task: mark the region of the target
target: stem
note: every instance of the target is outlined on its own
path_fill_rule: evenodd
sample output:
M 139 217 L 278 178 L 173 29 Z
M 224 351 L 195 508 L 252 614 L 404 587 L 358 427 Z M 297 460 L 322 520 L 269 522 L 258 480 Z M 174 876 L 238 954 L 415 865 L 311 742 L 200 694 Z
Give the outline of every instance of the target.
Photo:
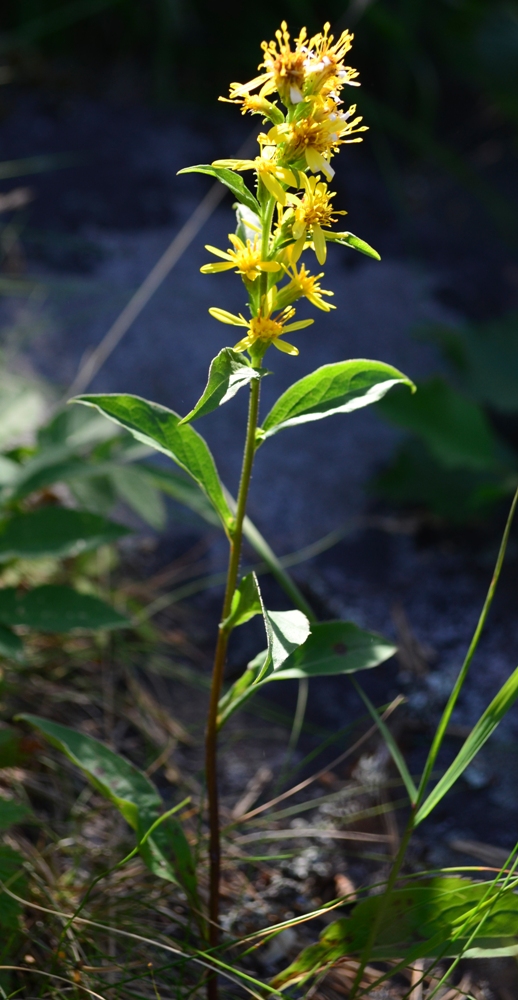
M 245 512 L 255 451 L 255 437 L 258 419 L 260 380 L 255 378 L 250 385 L 250 394 L 247 430 L 235 519 L 235 525 L 231 541 L 225 593 L 214 661 L 206 736 L 206 773 L 209 819 L 209 848 L 210 870 L 209 907 L 209 939 L 211 947 L 216 947 L 219 940 L 220 827 L 219 820 L 217 767 L 217 717 L 230 629 L 224 624 L 229 615 L 238 577 Z M 217 998 L 217 980 L 212 976 L 208 983 L 208 993 L 210 1000 Z

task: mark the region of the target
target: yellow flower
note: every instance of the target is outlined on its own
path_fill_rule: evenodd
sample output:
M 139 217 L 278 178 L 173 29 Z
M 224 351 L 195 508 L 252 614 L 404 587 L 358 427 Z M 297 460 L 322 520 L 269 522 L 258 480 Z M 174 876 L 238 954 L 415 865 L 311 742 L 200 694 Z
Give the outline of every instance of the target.
M 293 345 L 279 339 L 284 333 L 305 328 L 313 323 L 312 319 L 290 322 L 295 314 L 295 309 L 290 307 L 284 309 L 274 317 L 267 311 L 265 315 L 260 312 L 257 316 L 248 321 L 241 314 L 237 316 L 219 308 L 213 307 L 208 310 L 214 318 L 226 324 L 244 327 L 249 331 L 242 339 L 235 344 L 233 349 L 239 351 L 250 350 L 258 341 L 264 349 L 273 344 L 280 351 L 295 356 L 299 354 L 299 350 Z
M 264 56 L 259 68 L 263 73 L 246 84 L 232 83 L 230 90 L 230 101 L 238 103 L 253 91 L 260 87 L 260 97 L 264 98 L 276 90 L 287 107 L 300 103 L 307 97 L 322 92 L 338 94 L 345 85 L 358 86 L 357 71 L 344 65 L 343 59 L 351 47 L 354 36 L 345 29 L 335 43 L 334 36 L 329 34 L 330 26 L 327 22 L 322 32 L 309 39 L 305 27 L 294 41 L 292 47 L 286 23 L 284 20 L 273 41 L 261 43 Z
M 205 249 L 223 259 L 223 263 L 210 263 L 201 267 L 201 273 L 215 273 L 236 268 L 237 272 L 253 282 L 263 271 L 275 272 L 280 270 L 280 264 L 275 261 L 262 261 L 257 235 L 252 242 L 248 238 L 245 243 L 237 236 L 229 233 L 228 238 L 235 249 L 225 252 L 207 244 Z
M 336 211 L 330 202 L 335 193 L 329 191 L 326 183 L 320 181 L 314 176 L 308 177 L 302 173 L 302 178 L 305 189 L 302 199 L 293 194 L 289 194 L 289 201 L 293 208 L 294 219 L 292 232 L 296 242 L 290 261 L 295 262 L 300 257 L 308 237 L 312 239 L 317 260 L 321 265 L 325 264 L 327 253 L 326 240 L 322 228 L 331 226 L 337 220 L 336 216 L 340 214 L 348 214 L 344 211 Z
M 339 111 L 339 102 L 331 97 L 324 99 L 320 96 L 309 103 L 306 114 L 301 114 L 291 121 L 275 125 L 269 132 L 266 139 L 279 147 L 279 157 L 282 161 L 297 165 L 301 162 L 303 167 L 307 166 L 314 173 L 323 172 L 330 181 L 334 175 L 334 170 L 330 165 L 329 160 L 342 144 L 361 142 L 360 132 L 367 130 L 367 126 L 361 126 L 362 117 L 358 116 L 350 120 L 356 110 L 356 105 L 352 105 L 346 113 Z
M 228 168 L 237 171 L 241 171 L 251 169 L 255 170 L 267 189 L 282 206 L 286 205 L 286 193 L 280 183 L 295 187 L 300 187 L 296 174 L 291 170 L 278 164 L 274 158 L 276 151 L 274 144 L 262 149 L 261 155 L 253 159 L 225 159 L 213 161 L 212 166 Z
M 303 263 L 299 270 L 294 265 L 286 271 L 291 280 L 277 292 L 276 303 L 278 308 L 288 305 L 300 298 L 304 297 L 312 304 L 323 311 L 329 311 L 337 307 L 323 300 L 322 296 L 333 296 L 334 292 L 322 289 L 319 284 L 319 280 L 324 276 L 323 272 L 317 275 L 311 275 Z

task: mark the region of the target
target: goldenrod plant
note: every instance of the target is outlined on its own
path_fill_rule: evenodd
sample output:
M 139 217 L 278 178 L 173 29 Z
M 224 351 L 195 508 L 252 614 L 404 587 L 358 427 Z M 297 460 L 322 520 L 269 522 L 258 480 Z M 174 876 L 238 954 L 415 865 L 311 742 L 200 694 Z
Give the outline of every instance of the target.
M 243 311 L 235 315 L 218 304 L 208 310 L 215 320 L 238 329 L 230 346 L 225 346 L 210 363 L 207 386 L 190 413 L 183 417 L 168 408 L 133 395 L 80 395 L 75 401 L 97 409 L 143 444 L 170 457 L 193 482 L 193 487 L 228 536 L 228 571 L 216 645 L 206 728 L 207 832 L 195 847 L 186 838 L 181 817 L 174 815 L 181 806 L 166 810 L 148 777 L 96 739 L 33 716 L 23 717 L 79 767 L 96 790 L 112 801 L 136 833 L 137 847 L 147 865 L 157 876 L 182 886 L 197 927 L 199 942 L 187 942 L 178 953 L 202 964 L 210 998 L 215 1000 L 219 986 L 216 973 L 235 976 L 270 995 L 292 983 L 301 983 L 346 955 L 357 958 L 351 997 L 363 989 L 363 972 L 372 957 L 405 965 L 417 958 L 454 956 L 466 951 L 514 953 L 518 915 L 512 874 L 484 888 L 464 881 L 460 887 L 441 878 L 399 889 L 396 884 L 412 830 L 427 816 L 460 776 L 518 695 L 518 670 L 487 709 L 448 771 L 429 794 L 428 789 L 445 732 L 469 669 L 495 591 L 510 528 L 510 519 L 479 626 L 435 737 L 422 778 L 416 786 L 383 717 L 357 687 L 384 738 L 409 796 L 409 820 L 385 892 L 357 904 L 353 916 L 329 927 L 321 942 L 306 951 L 271 987 L 257 981 L 236 966 L 235 950 L 226 962 L 222 960 L 226 942 L 220 940 L 221 817 L 218 803 L 218 733 L 228 718 L 267 682 L 351 674 L 380 665 L 396 651 L 390 640 L 345 621 L 318 622 L 293 581 L 280 577 L 295 606 L 286 611 L 266 609 L 255 574 L 240 575 L 243 534 L 255 538 L 257 550 L 267 552 L 273 570 L 280 569 L 264 539 L 258 544 L 246 515 L 255 452 L 279 431 L 338 414 L 345 414 L 380 400 L 394 385 L 415 389 L 409 377 L 388 364 L 359 358 L 325 365 L 295 382 L 278 399 L 263 420 L 260 416 L 261 379 L 272 374 L 263 363 L 271 346 L 295 358 L 303 344 L 297 335 L 314 324 L 314 318 L 298 318 L 297 306 L 305 300 L 320 311 L 320 321 L 333 308 L 332 291 L 321 286 L 325 274 L 310 268 L 315 255 L 319 269 L 325 265 L 329 243 L 357 250 L 378 260 L 378 253 L 351 232 L 335 229 L 340 211 L 333 206 L 333 160 L 343 146 L 360 142 L 365 127 L 352 104 L 342 99 L 348 87 L 359 87 L 358 72 L 345 63 L 354 37 L 346 30 L 335 40 L 327 23 L 322 32 L 310 38 L 304 29 L 292 40 L 284 21 L 272 42 L 264 43 L 259 75 L 245 84 L 231 84 L 228 100 L 244 112 L 262 116 L 264 129 L 258 136 L 258 155 L 250 159 L 223 159 L 180 172 L 200 172 L 217 178 L 232 191 L 236 203 L 236 232 L 229 235 L 227 248 L 206 247 L 217 260 L 202 265 L 210 281 L 219 271 L 234 270 L 244 287 Z M 248 416 L 237 500 L 224 488 L 207 444 L 191 424 L 229 402 L 242 387 L 249 387 Z M 263 616 L 266 647 L 248 665 L 242 676 L 224 691 L 224 673 L 232 632 L 256 615 Z M 208 864 L 208 901 L 199 871 Z M 281 924 L 265 929 L 265 936 L 278 933 L 287 925 Z M 252 175 L 252 186 L 246 185 L 241 174 Z M 454 913 L 448 899 L 455 892 Z M 506 911 L 507 931 L 500 924 Z

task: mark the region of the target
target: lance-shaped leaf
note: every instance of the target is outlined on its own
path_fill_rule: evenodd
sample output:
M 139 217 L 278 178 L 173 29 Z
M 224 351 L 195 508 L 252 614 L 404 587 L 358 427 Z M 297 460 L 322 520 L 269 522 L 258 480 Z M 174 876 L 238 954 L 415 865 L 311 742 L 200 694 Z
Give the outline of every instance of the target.
M 347 956 L 360 955 L 366 945 L 380 905 L 388 906 L 369 956 L 372 961 L 391 961 L 404 955 L 407 962 L 426 957 L 493 957 L 518 954 L 518 896 L 511 890 L 488 889 L 488 882 L 478 883 L 458 878 L 439 877 L 393 891 L 387 905 L 382 893 L 363 900 L 354 907 L 350 917 L 333 922 L 323 932 L 318 943 L 305 948 L 293 963 L 273 979 L 272 986 L 279 988 L 311 975 Z
M 181 425 L 179 415 L 165 407 L 133 395 L 88 395 L 77 397 L 74 401 L 97 408 L 111 420 L 129 430 L 137 440 L 167 455 L 196 481 L 216 509 L 227 532 L 231 527 L 233 518 L 225 498 L 212 455 L 204 439 L 189 425 Z
M 263 612 L 268 644 L 268 658 L 264 669 L 259 676 L 261 680 L 265 673 L 279 674 L 283 670 L 288 657 L 306 641 L 310 632 L 311 626 L 309 621 L 305 614 L 298 610 L 282 611 L 269 611 L 265 609 Z
M 231 169 L 222 167 L 215 167 L 211 165 L 197 165 L 181 169 L 178 174 L 197 173 L 205 174 L 213 177 L 218 180 L 228 188 L 236 198 L 250 209 L 253 213 L 258 215 L 261 210 L 258 202 L 250 190 L 246 186 L 242 177 L 238 173 L 234 173 Z
M 252 379 L 259 379 L 266 374 L 265 370 L 254 369 L 243 354 L 225 346 L 210 364 L 208 379 L 204 392 L 195 406 L 179 423 L 183 425 L 209 413 L 233 398 L 240 388 L 250 383 Z
M 163 811 L 163 803 L 157 791 L 146 775 L 122 756 L 115 753 L 98 740 L 67 727 L 33 715 L 23 714 L 16 718 L 26 722 L 58 749 L 79 769 L 96 790 L 115 805 L 140 841 Z M 153 832 L 140 849 L 144 861 L 154 874 L 171 882 L 180 882 L 194 901 L 196 897 L 196 881 L 190 848 L 180 825 L 174 817 L 170 817 Z
M 40 632 L 67 632 L 73 629 L 82 629 L 91 630 L 124 628 L 130 624 L 128 619 L 99 598 L 78 592 L 69 587 L 60 585 L 43 585 L 26 592 L 11 588 L 0 589 L 0 623 L 9 626 L 25 626 Z
M 366 255 L 377 260 L 381 260 L 379 253 L 362 239 L 349 232 L 339 233 L 325 231 L 325 237 L 327 241 L 334 242 L 342 245 L 346 245 L 361 252 Z
M 275 675 L 268 679 L 280 679 L 335 675 L 355 672 L 375 667 L 393 656 L 397 648 L 393 643 L 376 633 L 363 630 L 351 622 L 331 621 L 312 625 L 311 632 L 306 641 L 287 658 Z
M 261 652 L 249 663 L 246 671 L 225 694 L 219 703 L 220 725 L 224 722 L 262 685 L 274 681 L 353 673 L 378 666 L 397 652 L 394 644 L 376 633 L 366 631 L 349 622 L 312 623 L 309 636 L 309 622 L 306 628 L 306 639 L 303 638 L 303 623 L 299 620 L 301 644 L 295 642 L 291 650 L 287 652 L 288 642 L 297 638 L 293 632 L 281 642 L 275 632 L 269 640 L 269 649 Z M 294 613 L 266 612 L 272 632 L 272 617 Z M 276 646 L 276 667 L 272 666 L 273 650 Z M 290 622 L 296 626 L 298 622 Z
M 53 506 L 49 506 L 31 512 L 15 515 L 5 524 L 0 532 L 0 562 L 14 558 L 69 557 L 111 543 L 130 533 L 128 528 L 91 513 Z
M 516 668 L 487 708 L 470 733 L 454 760 L 418 811 L 414 820 L 415 827 L 426 818 L 461 776 L 482 747 L 492 734 L 518 697 L 518 668 Z
M 253 617 L 263 613 L 263 606 L 256 574 L 252 572 L 248 574 L 242 579 L 233 596 L 230 614 L 224 624 L 228 631 L 229 630 L 245 623 Z
M 284 428 L 324 418 L 333 414 L 350 412 L 378 401 L 394 386 L 402 383 L 414 389 L 413 383 L 402 373 L 388 364 L 362 359 L 357 359 L 323 366 L 292 385 L 275 403 L 258 434 L 259 440 L 269 437 Z

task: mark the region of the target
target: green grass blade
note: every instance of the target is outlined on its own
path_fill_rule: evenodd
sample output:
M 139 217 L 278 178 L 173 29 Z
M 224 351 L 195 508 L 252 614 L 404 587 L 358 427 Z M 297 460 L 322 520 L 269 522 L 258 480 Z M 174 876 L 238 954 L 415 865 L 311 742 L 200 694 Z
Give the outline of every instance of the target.
M 353 684 L 383 736 L 396 766 L 403 781 L 412 804 L 416 803 L 418 791 L 411 776 L 404 759 L 389 729 L 378 713 L 375 707 L 356 681 L 351 678 Z

